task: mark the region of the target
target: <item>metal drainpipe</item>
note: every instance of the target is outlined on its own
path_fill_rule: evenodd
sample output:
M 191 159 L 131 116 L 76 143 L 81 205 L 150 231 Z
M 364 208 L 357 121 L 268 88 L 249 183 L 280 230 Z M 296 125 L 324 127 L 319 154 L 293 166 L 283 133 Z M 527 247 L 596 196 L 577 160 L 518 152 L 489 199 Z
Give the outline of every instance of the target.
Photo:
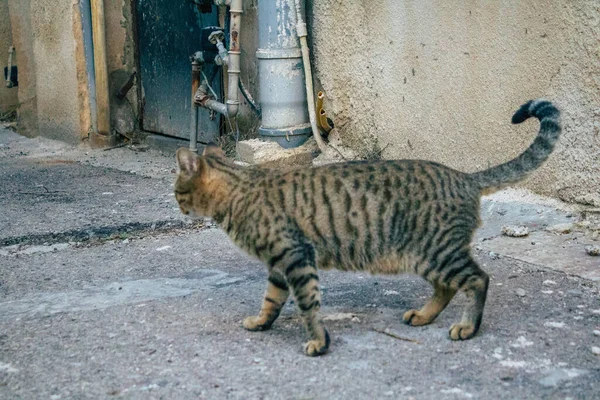
M 256 54 L 258 60 L 260 97 L 262 112 L 262 124 L 258 131 L 262 138 L 278 142 L 281 146 L 286 148 L 297 147 L 307 140 L 311 132 L 311 126 L 307 109 L 307 103 L 301 50 L 296 28 L 297 17 L 294 0 L 259 0 L 258 6 L 259 49 Z

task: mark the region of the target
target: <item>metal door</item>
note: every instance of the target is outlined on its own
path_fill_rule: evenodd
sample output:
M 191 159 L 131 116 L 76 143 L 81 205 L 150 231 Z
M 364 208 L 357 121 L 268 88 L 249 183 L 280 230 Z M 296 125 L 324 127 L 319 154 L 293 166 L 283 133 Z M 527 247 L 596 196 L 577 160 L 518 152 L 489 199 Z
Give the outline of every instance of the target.
M 212 13 L 200 13 L 192 0 L 137 0 L 138 39 L 143 104 L 142 125 L 144 130 L 181 138 L 189 139 L 191 112 L 191 64 L 189 58 L 194 52 L 200 50 L 201 27 L 218 25 L 218 14 L 216 6 L 212 6 Z M 219 115 L 211 115 L 208 110 L 200 108 L 198 142 L 208 143 L 219 135 Z M 218 76 L 212 84 L 216 91 L 221 88 L 221 80 Z

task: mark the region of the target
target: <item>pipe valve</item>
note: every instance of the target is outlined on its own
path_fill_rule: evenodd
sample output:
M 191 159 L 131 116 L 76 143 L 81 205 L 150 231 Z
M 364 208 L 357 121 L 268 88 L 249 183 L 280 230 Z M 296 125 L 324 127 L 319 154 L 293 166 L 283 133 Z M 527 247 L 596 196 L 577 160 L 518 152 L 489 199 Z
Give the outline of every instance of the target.
M 215 59 L 215 63 L 218 65 L 228 65 L 228 52 L 225 47 L 223 41 L 225 40 L 225 36 L 224 31 L 218 30 L 212 32 L 208 37 L 209 42 L 217 46 L 219 55 Z
M 223 31 L 217 30 L 219 31 L 213 31 L 208 37 L 209 42 L 216 45 L 219 41 L 220 42 L 224 41 L 225 37 L 225 35 Z

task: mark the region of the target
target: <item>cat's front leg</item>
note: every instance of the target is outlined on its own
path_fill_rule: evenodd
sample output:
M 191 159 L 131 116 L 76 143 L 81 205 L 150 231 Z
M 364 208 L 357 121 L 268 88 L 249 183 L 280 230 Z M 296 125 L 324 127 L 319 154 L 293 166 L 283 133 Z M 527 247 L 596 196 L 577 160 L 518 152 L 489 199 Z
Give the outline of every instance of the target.
M 305 252 L 299 251 L 295 253 L 295 257 L 293 257 L 286 262 L 284 267 L 286 279 L 292 291 L 295 298 L 302 317 L 304 326 L 309 337 L 309 341 L 304 344 L 304 351 L 306 355 L 313 356 L 321 355 L 327 352 L 330 342 L 330 338 L 328 333 L 319 320 L 318 314 L 321 303 L 321 296 L 319 288 L 319 279 L 317 272 L 316 264 L 312 247 L 305 247 Z
M 269 329 L 278 317 L 289 295 L 288 286 L 285 279 L 282 274 L 272 270 L 269 275 L 267 288 L 264 297 L 262 306 L 258 315 L 247 317 L 243 322 L 243 327 L 250 331 L 261 331 Z

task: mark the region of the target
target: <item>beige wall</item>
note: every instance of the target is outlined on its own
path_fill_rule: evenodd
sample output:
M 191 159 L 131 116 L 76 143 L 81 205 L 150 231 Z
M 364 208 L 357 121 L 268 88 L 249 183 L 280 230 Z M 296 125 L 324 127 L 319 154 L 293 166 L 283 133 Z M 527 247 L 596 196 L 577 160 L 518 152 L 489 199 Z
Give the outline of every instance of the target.
M 84 53 L 81 16 L 78 1 L 30 0 L 8 0 L 8 9 L 12 23 L 12 33 L 17 51 L 17 64 L 19 68 L 19 131 L 30 136 L 41 135 L 75 143 L 87 137 L 92 125 L 87 71 Z M 129 0 L 105 1 L 108 61 L 111 89 L 113 93 L 124 83 L 135 68 L 131 19 L 131 4 Z M 137 107 L 137 92 L 135 87 L 129 92 L 127 100 L 112 105 L 112 110 L 118 113 L 119 126 L 134 127 Z
M 520 126 L 510 126 L 510 117 L 520 104 L 532 98 L 545 97 L 556 102 L 563 110 L 564 136 L 548 164 L 531 177 L 526 185 L 536 191 L 574 201 L 600 203 L 600 3 L 596 0 L 536 0 L 462 1 L 367 0 L 343 1 L 313 1 L 311 14 L 314 62 L 317 76 L 328 97 L 328 113 L 332 114 L 344 143 L 365 154 L 375 147 L 384 148 L 384 158 L 420 158 L 438 161 L 465 171 L 472 171 L 506 161 L 524 150 L 530 143 L 539 125 L 532 121 Z
M 31 25 L 33 41 L 33 51 L 35 63 L 38 127 L 40 133 L 47 137 L 73 142 L 78 141 L 80 137 L 78 85 L 76 66 L 75 39 L 73 33 L 73 13 L 79 10 L 73 6 L 72 1 L 38 0 L 30 0 Z
M 18 103 L 17 88 L 7 88 L 5 84 L 3 71 L 8 61 L 8 49 L 12 44 L 12 38 L 10 20 L 8 12 L 8 0 L 0 0 L 0 74 L 1 78 L 0 89 L 0 116 L 16 109 Z M 13 63 L 17 63 L 13 56 Z
M 79 86 L 85 83 L 78 81 L 76 41 L 74 34 L 74 24 L 78 9 L 77 3 L 62 1 L 58 2 L 51 0 L 8 0 L 12 29 L 12 35 L 16 50 L 16 62 L 19 69 L 19 83 L 18 94 L 20 105 L 18 112 L 19 129 L 24 135 L 41 135 L 75 143 L 80 140 L 82 130 L 80 113 L 85 104 L 80 104 Z
M 545 97 L 554 101 L 564 110 L 564 136 L 549 163 L 532 176 L 526 185 L 536 191 L 568 200 L 600 204 L 600 3 L 596 0 L 475 1 L 358 0 L 345 2 L 325 0 L 309 2 L 309 22 L 315 78 L 327 95 L 326 109 L 334 121 L 344 143 L 365 155 L 382 148 L 384 158 L 420 158 L 438 161 L 465 171 L 472 171 L 505 161 L 515 156 L 529 145 L 538 128 L 534 121 L 518 126 L 510 126 L 510 117 L 520 104 L 531 98 Z M 19 71 L 19 126 L 25 131 L 76 142 L 89 128 L 89 102 L 84 67 L 77 2 L 42 0 L 8 0 Z M 108 65 L 112 92 L 116 91 L 136 68 L 131 0 L 106 1 Z M 242 79 L 257 96 L 256 49 L 256 0 L 245 0 L 242 34 Z M 128 129 L 136 122 L 138 110 L 137 90 L 133 87 L 124 103 L 112 103 L 113 124 Z M 246 109 L 244 126 L 255 127 L 255 120 Z

